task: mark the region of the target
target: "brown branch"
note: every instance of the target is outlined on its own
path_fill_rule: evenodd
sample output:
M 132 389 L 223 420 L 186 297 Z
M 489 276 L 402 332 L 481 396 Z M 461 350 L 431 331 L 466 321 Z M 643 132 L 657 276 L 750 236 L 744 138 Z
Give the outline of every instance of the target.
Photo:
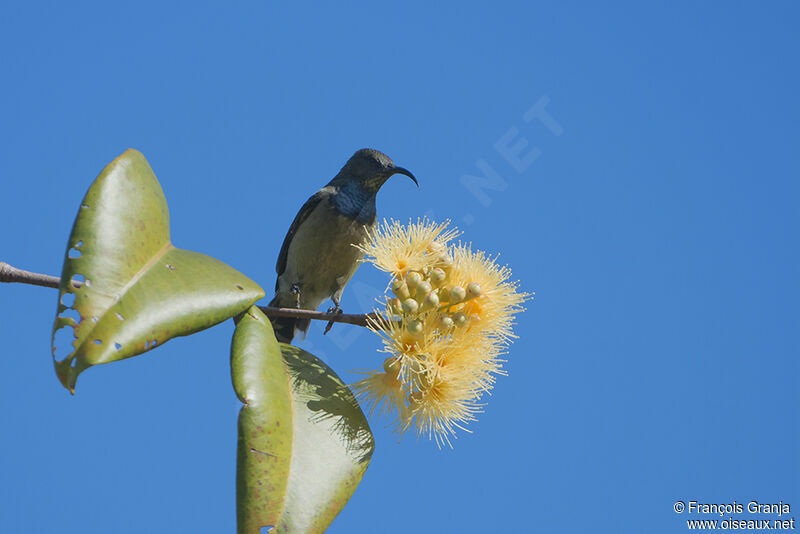
M 60 279 L 59 277 L 32 272 L 16 268 L 4 262 L 0 262 L 0 282 L 13 283 L 24 283 L 46 287 L 59 288 Z M 73 282 L 73 287 L 80 287 L 81 283 L 82 282 Z
M 264 306 L 258 306 L 263 313 L 270 317 L 290 317 L 320 320 L 331 322 L 337 322 L 367 327 L 368 319 L 372 314 L 332 314 L 311 310 L 288 308 L 280 308 Z M 23 283 L 54 288 L 59 288 L 60 277 L 32 272 L 16 268 L 4 262 L 0 262 L 0 282 L 11 283 Z M 72 286 L 81 287 L 81 282 L 75 281 Z
M 375 314 L 334 314 L 310 310 L 291 308 L 280 308 L 264 306 L 257 306 L 266 315 L 270 317 L 286 317 L 303 318 L 321 320 L 331 322 L 337 322 L 367 327 L 368 322 L 368 318 L 373 317 Z

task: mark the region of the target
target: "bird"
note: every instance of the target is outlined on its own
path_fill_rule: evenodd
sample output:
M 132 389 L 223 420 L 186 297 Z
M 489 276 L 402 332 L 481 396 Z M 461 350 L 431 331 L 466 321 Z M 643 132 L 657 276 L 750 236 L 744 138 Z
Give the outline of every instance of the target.
M 277 277 L 274 297 L 268 306 L 316 310 L 329 297 L 333 303 L 329 313 L 341 313 L 340 301 L 344 288 L 358 268 L 365 253 L 355 246 L 362 243 L 377 224 L 376 197 L 379 190 L 392 175 L 401 174 L 410 178 L 420 188 L 416 177 L 407 169 L 395 165 L 387 155 L 377 150 L 364 148 L 355 152 L 332 180 L 308 199 L 296 215 L 284 239 L 276 264 Z M 271 320 L 277 341 L 290 344 L 298 330 L 305 334 L 309 327 L 309 319 L 274 317 Z

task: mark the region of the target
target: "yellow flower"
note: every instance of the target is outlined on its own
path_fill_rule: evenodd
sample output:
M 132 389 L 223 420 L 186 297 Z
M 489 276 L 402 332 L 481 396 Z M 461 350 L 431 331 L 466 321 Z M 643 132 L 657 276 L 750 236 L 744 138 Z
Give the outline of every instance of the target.
M 518 292 L 518 283 L 509 281 L 512 272 L 505 266 L 499 266 L 482 251 L 473 252 L 469 245 L 460 244 L 453 248 L 454 267 L 451 274 L 451 281 L 455 286 L 466 287 L 470 284 L 477 284 L 480 288 L 480 294 L 476 297 L 468 300 L 451 308 L 451 311 L 460 311 L 472 320 L 468 328 L 476 328 L 489 335 L 509 341 L 513 338 L 513 315 L 525 309 L 520 305 L 533 295 Z
M 385 361 L 383 371 L 368 371 L 365 378 L 353 385 L 354 392 L 369 406 L 370 413 L 377 411 L 379 415 L 396 411 L 395 430 L 401 434 L 412 428 L 441 444 L 451 445 L 450 436 L 473 420 L 480 409 L 481 396 L 493 388 L 496 376 L 504 374 L 501 357 L 513 339 L 514 314 L 524 310 L 522 303 L 533 295 L 519 292 L 517 283 L 510 281 L 511 271 L 480 251 L 473 251 L 469 245 L 448 243 L 458 234 L 456 229 L 447 230 L 448 223 L 438 224 L 424 220 L 405 226 L 384 222 L 362 248 L 368 256 L 366 260 L 392 275 L 391 295 L 386 295 L 382 312 L 368 326 L 382 337 L 384 346 L 382 350 L 390 355 Z
M 399 413 L 403 411 L 403 389 L 397 375 L 389 372 L 368 370 L 359 372 L 368 376 L 351 386 L 355 395 L 366 402 L 370 415 L 376 412 L 378 416 L 387 415 L 394 411 Z
M 411 394 L 409 398 L 409 409 L 402 415 L 398 429 L 401 433 L 414 426 L 419 435 L 434 439 L 439 446 L 446 444 L 451 447 L 450 435 L 455 435 L 457 429 L 469 431 L 465 425 L 471 421 L 475 421 L 475 414 L 480 410 L 480 406 L 477 402 L 478 398 L 467 384 L 461 380 L 449 380 L 445 373 L 433 378 L 430 385 Z
M 445 248 L 450 240 L 457 236 L 458 232 L 454 229 L 448 230 L 449 220 L 437 225 L 426 219 L 422 219 L 404 226 L 397 221 L 388 222 L 384 220 L 382 224 L 370 235 L 366 243 L 359 247 L 376 267 L 392 274 L 398 279 L 403 278 L 408 271 L 418 270 L 431 263 L 437 253 Z

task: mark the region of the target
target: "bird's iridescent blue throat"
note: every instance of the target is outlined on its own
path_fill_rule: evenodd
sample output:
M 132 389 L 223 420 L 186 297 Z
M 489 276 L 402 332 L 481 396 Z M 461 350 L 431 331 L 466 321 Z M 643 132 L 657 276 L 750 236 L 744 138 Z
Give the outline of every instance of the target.
M 376 217 L 376 191 L 365 188 L 361 183 L 355 182 L 346 182 L 340 186 L 337 194 L 332 196 L 332 202 L 338 212 L 347 217 L 354 219 L 358 222 L 366 224 L 372 223 Z

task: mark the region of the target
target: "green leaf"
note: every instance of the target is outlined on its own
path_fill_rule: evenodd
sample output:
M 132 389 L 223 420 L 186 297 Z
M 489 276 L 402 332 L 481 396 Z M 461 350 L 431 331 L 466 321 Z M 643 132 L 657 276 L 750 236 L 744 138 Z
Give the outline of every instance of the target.
M 130 149 L 110 163 L 95 180 L 82 202 L 70 236 L 61 277 L 58 310 L 53 329 L 53 350 L 56 372 L 63 385 L 73 392 L 78 375 L 88 367 L 138 355 L 177 336 L 187 335 L 211 326 L 243 312 L 265 293 L 256 283 L 218 260 L 205 255 L 175 248 L 170 242 L 168 209 L 162 189 L 145 158 L 139 151 Z M 56 358 L 55 335 L 63 327 L 72 327 L 74 331 L 73 351 L 62 360 Z M 72 280 L 83 283 L 77 289 Z
M 352 393 L 330 368 L 314 356 L 298 348 L 276 341 L 270 322 L 259 309 L 252 307 L 239 321 L 233 339 L 231 357 L 233 385 L 239 399 L 245 404 L 240 413 L 237 464 L 237 514 L 239 534 L 259 534 L 262 527 L 273 526 L 269 533 L 321 533 L 327 528 L 352 495 L 367 469 L 374 447 L 373 437 L 365 417 Z

